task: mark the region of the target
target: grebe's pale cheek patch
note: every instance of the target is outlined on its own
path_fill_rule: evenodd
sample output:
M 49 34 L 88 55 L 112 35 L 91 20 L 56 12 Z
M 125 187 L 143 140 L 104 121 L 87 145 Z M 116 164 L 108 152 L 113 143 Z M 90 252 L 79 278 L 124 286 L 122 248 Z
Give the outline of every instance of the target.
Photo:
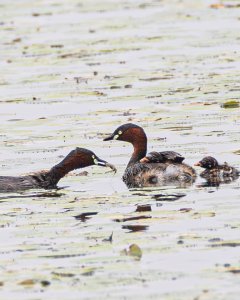
M 122 131 L 118 131 L 118 132 L 115 136 L 114 134 L 113 140 L 117 140 L 122 133 Z
M 93 155 L 92 154 L 93 163 L 96 165 L 104 165 L 104 166 L 106 165 L 102 163 Z
M 98 161 L 94 155 L 92 155 L 93 162 L 96 166 L 98 163 Z

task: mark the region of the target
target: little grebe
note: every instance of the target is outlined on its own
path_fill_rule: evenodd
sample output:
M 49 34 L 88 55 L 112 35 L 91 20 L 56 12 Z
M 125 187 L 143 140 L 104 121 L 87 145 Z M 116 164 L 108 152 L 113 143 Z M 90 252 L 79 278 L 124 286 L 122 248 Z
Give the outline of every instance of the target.
M 71 151 L 60 163 L 54 166 L 48 171 L 41 171 L 28 175 L 21 176 L 17 177 L 7 176 L 0 176 L 0 192 L 11 192 L 35 188 L 40 188 L 49 189 L 56 188 L 58 181 L 71 171 L 79 168 L 83 168 L 88 166 L 95 165 L 109 167 L 116 172 L 116 168 L 112 165 L 105 161 L 97 157 L 92 151 L 82 148 L 77 148 Z
M 235 168 L 230 166 L 225 162 L 223 165 L 219 165 L 218 161 L 214 158 L 210 156 L 206 156 L 202 160 L 195 164 L 195 166 L 199 166 L 205 169 L 205 170 L 199 175 L 209 181 L 216 182 L 216 181 L 223 182 L 228 182 L 235 179 L 239 176 L 239 171 Z
M 181 162 L 185 159 L 181 155 L 173 151 L 153 152 L 149 153 L 146 157 L 147 147 L 147 137 L 142 127 L 129 123 L 119 127 L 108 137 L 104 139 L 104 141 L 115 140 L 125 141 L 130 143 L 133 145 L 134 151 L 128 164 L 123 176 L 123 180 L 128 187 L 139 187 L 154 186 L 172 184 L 181 185 L 185 183 L 192 183 L 196 177 L 195 169 Z

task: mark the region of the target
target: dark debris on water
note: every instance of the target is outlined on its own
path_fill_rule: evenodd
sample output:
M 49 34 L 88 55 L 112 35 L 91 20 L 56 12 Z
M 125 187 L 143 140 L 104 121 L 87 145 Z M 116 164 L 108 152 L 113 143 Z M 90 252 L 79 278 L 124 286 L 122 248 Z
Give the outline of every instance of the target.
M 86 213 L 82 213 L 73 217 L 75 218 L 76 218 L 76 219 L 81 221 L 84 222 L 90 219 L 90 217 L 98 214 L 98 212 L 84 212 Z
M 113 231 L 110 236 L 107 238 L 103 239 L 103 242 L 108 242 L 112 243 L 113 239 Z
M 122 225 L 122 229 L 127 229 L 131 232 L 144 231 L 148 229 L 150 227 L 147 225 Z
M 152 211 L 151 205 L 150 204 L 146 204 L 144 205 L 137 205 L 136 212 L 139 212 Z
M 143 215 L 141 216 L 132 217 L 120 218 L 115 219 L 112 221 L 119 222 L 123 222 L 137 220 L 144 219 L 148 219 L 153 217 L 151 216 L 147 216 Z

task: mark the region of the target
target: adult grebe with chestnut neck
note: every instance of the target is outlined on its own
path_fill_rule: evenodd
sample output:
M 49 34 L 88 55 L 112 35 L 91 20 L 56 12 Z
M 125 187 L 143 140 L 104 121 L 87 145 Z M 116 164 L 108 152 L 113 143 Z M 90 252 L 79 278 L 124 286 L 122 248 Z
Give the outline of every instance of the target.
M 0 176 L 0 192 L 12 192 L 36 188 L 50 189 L 57 188 L 57 184 L 61 178 L 62 178 L 71 171 L 77 169 L 87 167 L 92 165 L 96 165 L 100 166 L 109 167 L 116 172 L 116 168 L 111 164 L 99 158 L 96 154 L 89 150 L 84 148 L 77 148 L 71 151 L 60 163 L 54 166 L 48 171 L 41 171 L 33 173 L 29 175 L 21 176 L 17 177 L 9 176 Z
M 178 153 L 173 151 L 151 152 L 146 156 L 147 150 L 147 137 L 142 127 L 131 123 L 127 123 L 119 127 L 109 136 L 104 139 L 104 141 L 117 140 L 128 142 L 133 145 L 134 150 L 124 173 L 123 180 L 128 187 L 139 187 L 156 186 L 172 184 L 177 185 L 190 184 L 195 181 L 196 173 L 192 167 L 182 162 L 185 158 Z

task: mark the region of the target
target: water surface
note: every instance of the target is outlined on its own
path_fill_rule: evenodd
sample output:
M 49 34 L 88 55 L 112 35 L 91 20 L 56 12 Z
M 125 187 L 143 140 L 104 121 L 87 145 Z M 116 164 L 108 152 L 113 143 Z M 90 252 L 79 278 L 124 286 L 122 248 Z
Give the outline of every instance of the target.
M 169 187 L 129 190 L 120 179 L 132 151 L 130 145 L 120 142 L 102 142 L 103 138 L 121 124 L 131 122 L 143 126 L 149 139 L 148 150 L 175 150 L 185 156 L 187 163 L 192 164 L 206 155 L 213 155 L 221 162 L 226 161 L 239 168 L 240 162 L 240 120 L 239 107 L 223 108 L 227 101 L 239 102 L 239 23 L 239 8 L 211 8 L 212 1 L 114 1 L 36 1 L 1 1 L 2 18 L 0 24 L 1 34 L 0 116 L 1 120 L 0 145 L 1 175 L 16 175 L 49 168 L 77 146 L 88 148 L 118 167 L 118 173 L 114 175 L 104 168 L 88 167 L 88 176 L 77 176 L 81 171 L 74 172 L 58 183 L 63 189 L 56 191 L 31 190 L 20 194 L 0 194 L 1 210 L 0 298 L 23 299 L 78 299 L 187 299 L 239 299 L 239 254 L 239 194 L 240 184 L 239 180 L 216 187 L 207 186 L 201 178 L 188 188 Z M 138 245 L 143 255 L 133 255 L 129 249 L 132 244 Z M 151 206 L 151 211 L 136 212 L 138 205 Z

